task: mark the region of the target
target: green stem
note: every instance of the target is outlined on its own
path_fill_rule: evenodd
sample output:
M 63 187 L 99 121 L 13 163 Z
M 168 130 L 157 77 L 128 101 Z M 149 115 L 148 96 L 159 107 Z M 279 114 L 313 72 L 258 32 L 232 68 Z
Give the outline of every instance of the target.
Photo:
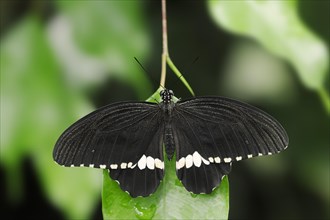
M 330 98 L 329 94 L 325 88 L 324 87 L 320 89 L 319 88 L 318 93 L 325 108 L 328 114 L 330 114 Z
M 172 70 L 179 78 L 186 87 L 190 92 L 194 97 L 195 95 L 195 93 L 194 92 L 187 81 L 185 79 L 178 69 L 174 64 L 168 55 L 166 58 L 167 63 Z

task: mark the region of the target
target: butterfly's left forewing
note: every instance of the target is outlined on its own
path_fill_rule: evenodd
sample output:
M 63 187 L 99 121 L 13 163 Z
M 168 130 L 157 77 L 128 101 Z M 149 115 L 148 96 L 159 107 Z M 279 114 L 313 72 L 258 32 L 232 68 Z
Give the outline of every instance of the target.
M 162 116 L 162 112 L 156 104 L 144 102 L 123 102 L 109 105 L 93 112 L 81 119 L 67 129 L 60 137 L 55 146 L 53 154 L 54 160 L 61 165 L 68 166 L 82 166 L 109 169 L 111 177 L 119 182 L 122 189 L 130 193 L 131 197 L 142 196 L 146 196 L 154 192 L 163 176 L 164 172 L 164 163 L 162 147 L 162 137 L 163 131 Z
M 285 149 L 288 144 L 288 138 L 285 131 L 279 123 L 273 118 L 264 112 L 247 104 L 237 101 L 220 97 L 200 97 L 176 103 L 173 112 L 172 126 L 175 138 L 177 160 L 176 164 L 178 177 L 189 191 L 196 193 L 209 193 L 216 186 L 220 183 L 222 177 L 230 172 L 231 162 L 238 161 L 258 156 L 275 154 Z

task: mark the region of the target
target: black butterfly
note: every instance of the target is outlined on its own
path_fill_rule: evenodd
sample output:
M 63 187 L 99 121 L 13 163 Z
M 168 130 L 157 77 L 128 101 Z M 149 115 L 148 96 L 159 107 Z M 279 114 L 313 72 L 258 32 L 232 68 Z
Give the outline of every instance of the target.
M 213 189 L 219 185 L 223 177 L 230 172 L 232 162 L 246 159 L 258 156 L 276 154 L 288 147 L 288 137 L 284 129 L 274 118 L 262 111 L 245 103 L 222 97 L 198 97 L 176 102 L 171 101 L 174 94 L 171 90 L 163 89 L 160 94 L 162 100 L 159 104 L 147 102 L 121 102 L 108 105 L 89 114 L 70 126 L 60 137 L 55 146 L 53 154 L 54 159 L 58 164 L 71 167 L 89 167 L 109 169 L 111 178 L 118 181 L 122 190 L 127 191 L 132 197 L 141 196 L 148 196 L 156 190 L 164 175 L 164 166 L 163 143 L 165 144 L 165 152 L 170 161 L 176 152 L 176 168 L 177 176 L 187 190 L 196 194 L 205 193 L 211 193 Z

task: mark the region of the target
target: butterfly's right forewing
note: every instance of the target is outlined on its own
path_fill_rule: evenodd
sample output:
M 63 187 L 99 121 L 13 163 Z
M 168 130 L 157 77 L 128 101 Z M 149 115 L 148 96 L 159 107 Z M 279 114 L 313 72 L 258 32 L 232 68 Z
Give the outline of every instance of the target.
M 95 111 L 76 122 L 63 133 L 57 142 L 53 154 L 54 160 L 61 165 L 68 166 L 82 166 L 109 169 L 111 177 L 119 182 L 122 189 L 129 192 L 133 197 L 140 196 L 146 196 L 155 191 L 161 179 L 163 178 L 164 168 L 162 145 L 163 124 L 162 123 L 162 112 L 156 104 L 144 102 L 123 102 L 109 105 Z

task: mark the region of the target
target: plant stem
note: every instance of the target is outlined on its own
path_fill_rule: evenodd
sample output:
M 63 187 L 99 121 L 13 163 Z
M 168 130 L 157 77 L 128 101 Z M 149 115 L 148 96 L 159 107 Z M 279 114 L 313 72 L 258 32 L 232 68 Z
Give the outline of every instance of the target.
M 160 86 L 163 88 L 165 88 L 166 70 L 166 59 L 168 56 L 168 48 L 167 27 L 166 8 L 166 0 L 162 0 L 161 4 L 162 12 L 162 37 L 163 45 L 162 60 L 161 73 Z
M 161 59 L 162 63 L 161 69 L 160 88 L 160 89 L 164 89 L 165 88 L 166 74 L 166 69 L 167 63 L 169 66 L 182 82 L 194 97 L 194 93 L 188 82 L 185 79 L 178 69 L 174 64 L 170 58 L 168 48 L 167 26 L 166 6 L 166 0 L 161 0 L 162 18 L 162 38 L 163 50 Z
M 167 63 L 172 70 L 182 82 L 190 92 L 193 96 L 195 96 L 194 92 L 187 81 L 185 79 L 181 73 L 177 68 L 172 61 L 168 55 L 166 59 Z

